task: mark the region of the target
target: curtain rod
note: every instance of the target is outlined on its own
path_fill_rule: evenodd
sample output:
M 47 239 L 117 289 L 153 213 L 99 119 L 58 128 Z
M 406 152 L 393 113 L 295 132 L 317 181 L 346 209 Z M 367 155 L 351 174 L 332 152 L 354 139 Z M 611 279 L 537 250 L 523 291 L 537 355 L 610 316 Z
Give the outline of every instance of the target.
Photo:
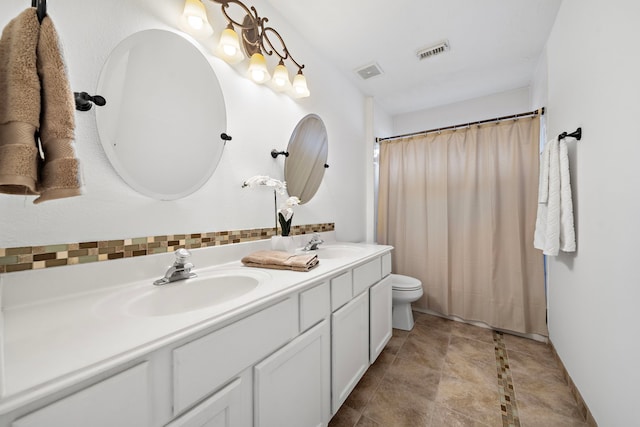
M 487 123 L 497 122 L 507 120 L 511 120 L 530 116 L 543 115 L 545 111 L 544 107 L 540 108 L 540 109 L 524 113 L 521 113 L 513 115 L 500 117 L 455 125 L 410 133 L 388 137 L 380 138 L 376 138 L 376 143 L 380 142 L 413 136 L 427 134 L 434 132 L 438 132 L 476 125 Z

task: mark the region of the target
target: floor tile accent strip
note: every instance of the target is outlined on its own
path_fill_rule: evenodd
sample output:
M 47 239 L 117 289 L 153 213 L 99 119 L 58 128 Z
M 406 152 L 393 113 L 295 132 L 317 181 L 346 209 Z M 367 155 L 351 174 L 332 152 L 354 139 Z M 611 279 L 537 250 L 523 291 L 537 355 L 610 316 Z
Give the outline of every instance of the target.
M 520 427 L 520 423 L 515 396 L 512 377 L 505 344 L 502 332 L 493 331 L 493 336 L 495 348 L 496 363 L 502 414 L 503 427 Z

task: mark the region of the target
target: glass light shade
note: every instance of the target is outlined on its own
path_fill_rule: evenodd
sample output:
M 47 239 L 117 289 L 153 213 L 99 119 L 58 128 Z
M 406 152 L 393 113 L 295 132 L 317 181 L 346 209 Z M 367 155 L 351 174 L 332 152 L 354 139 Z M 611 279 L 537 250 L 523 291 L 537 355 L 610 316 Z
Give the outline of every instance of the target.
M 281 61 L 276 67 L 274 71 L 272 80 L 277 90 L 285 90 L 290 83 L 289 78 L 288 71 L 284 65 Z
M 305 76 L 304 76 L 300 70 L 296 75 L 293 80 L 293 85 L 292 83 L 294 95 L 299 98 L 301 98 L 310 96 L 310 92 L 308 88 Z
M 270 79 L 270 75 L 267 68 L 266 60 L 261 53 L 255 53 L 251 56 L 248 69 L 248 73 L 250 78 L 257 83 L 264 83 Z
M 199 0 L 186 0 L 182 16 L 183 28 L 198 38 L 205 38 L 210 36 L 214 32 L 208 21 L 204 4 Z
M 227 27 L 221 34 L 217 50 L 217 54 L 227 62 L 233 64 L 237 63 L 243 60 L 244 56 L 240 47 L 238 34 L 234 31 L 232 27 Z

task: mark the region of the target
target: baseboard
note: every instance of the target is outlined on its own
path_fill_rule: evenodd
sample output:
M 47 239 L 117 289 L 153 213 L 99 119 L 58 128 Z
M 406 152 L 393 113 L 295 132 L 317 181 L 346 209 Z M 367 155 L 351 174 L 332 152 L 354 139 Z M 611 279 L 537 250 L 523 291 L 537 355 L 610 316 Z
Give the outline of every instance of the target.
M 432 310 L 419 307 L 412 305 L 412 310 L 418 312 L 444 318 L 450 320 L 465 323 L 479 327 L 489 329 L 522 337 L 545 343 L 548 343 L 548 337 L 543 335 L 532 333 L 521 333 L 509 330 L 497 328 L 480 321 L 467 320 L 454 315 L 445 315 Z
M 589 427 L 597 427 L 597 424 L 590 411 L 587 405 L 573 381 L 564 365 L 555 348 L 550 339 L 549 344 L 554 356 L 558 363 L 562 371 L 565 381 L 566 381 L 577 404 L 580 412 Z

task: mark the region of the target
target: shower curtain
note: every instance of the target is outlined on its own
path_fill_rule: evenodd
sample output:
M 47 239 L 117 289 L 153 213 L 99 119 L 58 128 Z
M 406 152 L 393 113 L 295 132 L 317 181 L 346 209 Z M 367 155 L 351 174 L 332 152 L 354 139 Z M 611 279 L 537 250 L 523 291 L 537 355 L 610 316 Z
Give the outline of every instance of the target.
M 394 246 L 392 271 L 422 280 L 424 295 L 413 306 L 472 321 L 481 321 L 495 328 L 523 333 L 547 334 L 542 254 L 532 246 L 537 206 L 539 151 L 539 117 L 535 116 L 408 138 L 382 142 L 380 148 L 377 236 L 380 243 Z

